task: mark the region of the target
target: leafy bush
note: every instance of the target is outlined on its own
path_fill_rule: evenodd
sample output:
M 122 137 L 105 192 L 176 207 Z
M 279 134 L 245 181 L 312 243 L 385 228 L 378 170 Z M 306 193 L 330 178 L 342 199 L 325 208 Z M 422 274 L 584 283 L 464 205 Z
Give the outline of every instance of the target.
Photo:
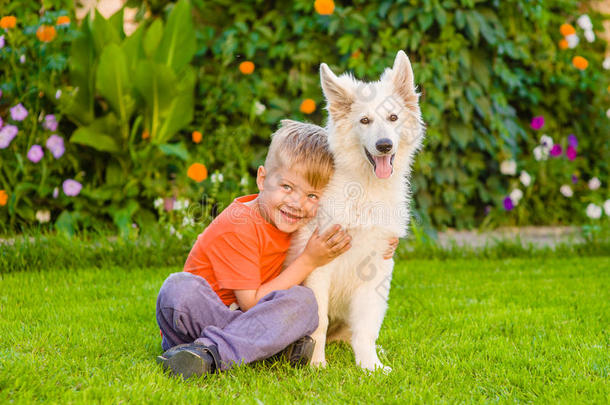
M 154 221 L 154 199 L 189 199 L 203 214 L 199 219 L 205 223 L 238 194 L 256 191 L 252 180 L 257 166 L 262 163 L 270 137 L 282 117 L 324 123 L 318 73 L 319 62 L 326 62 L 338 73 L 350 70 L 360 79 L 375 80 L 401 48 L 410 56 L 422 94 L 421 105 L 427 128 L 426 145 L 416 160 L 413 182 L 416 216 L 421 227 L 577 223 L 587 220 L 585 207 L 593 202 L 599 207 L 608 196 L 610 149 L 608 138 L 610 126 L 604 111 L 610 107 L 609 76 L 602 71 L 604 41 L 586 42 L 578 26 L 579 46 L 561 51 L 559 47 L 561 24 L 576 23 L 579 1 L 563 0 L 551 2 L 451 0 L 348 2 L 317 1 L 335 6 L 330 15 L 320 15 L 309 0 L 290 2 L 194 1 L 194 46 L 188 44 L 178 50 L 187 72 L 191 54 L 195 77 L 194 118 L 188 125 L 189 107 L 181 124 L 161 136 L 152 128 L 172 121 L 154 121 L 150 91 L 143 88 L 153 78 L 171 77 L 188 82 L 181 88 L 174 84 L 166 93 L 188 97 L 191 81 L 175 65 L 159 74 L 163 61 L 155 47 L 162 16 L 166 16 L 181 6 L 147 1 L 129 2 L 154 12 L 131 37 L 123 38 L 120 15 L 83 23 L 80 30 L 84 35 L 74 42 L 64 94 L 76 94 L 72 106 L 62 104 L 62 110 L 74 125 L 61 121 L 66 134 L 74 131 L 67 152 L 73 164 L 69 172 L 84 185 L 82 192 L 68 204 L 52 206 L 52 218 L 67 219 L 59 224 L 110 218 L 127 234 L 132 220 L 143 226 Z M 578 139 L 577 153 L 573 161 L 563 155 L 537 161 L 532 153 L 545 133 L 566 150 L 570 133 Z M 122 81 L 129 89 L 122 105 L 108 83 L 116 83 L 116 76 L 98 76 L 104 59 L 126 50 Z M 33 220 L 12 195 L 23 179 L 15 177 L 0 184 L 9 192 L 10 219 Z M 26 148 L 25 143 L 14 143 L 12 155 L 0 150 L 3 167 L 18 167 Z M 40 205 L 49 205 L 48 195 L 29 189 L 20 201 L 37 198 Z M 560 195 L 560 186 L 571 183 L 573 174 L 579 179 L 570 198 Z M 517 187 L 524 196 L 510 203 L 518 205 L 508 213 L 504 203 Z M 579 71 L 571 62 L 576 55 L 588 60 L 588 68 Z M 534 116 L 543 116 L 546 124 L 538 131 L 529 126 Z M 504 161 L 515 162 L 514 174 L 503 174 L 499 168 Z M 600 180 L 602 187 L 594 192 L 586 185 L 593 176 Z M 204 164 L 193 181 L 188 175 L 193 163 Z M 88 49 L 91 66 L 85 75 L 81 58 Z M 518 178 L 523 170 L 532 178 L 527 188 Z M 595 28 L 601 28 L 601 16 L 590 13 Z M 152 72 L 142 62 L 158 64 Z M 84 40 L 95 44 L 87 49 Z

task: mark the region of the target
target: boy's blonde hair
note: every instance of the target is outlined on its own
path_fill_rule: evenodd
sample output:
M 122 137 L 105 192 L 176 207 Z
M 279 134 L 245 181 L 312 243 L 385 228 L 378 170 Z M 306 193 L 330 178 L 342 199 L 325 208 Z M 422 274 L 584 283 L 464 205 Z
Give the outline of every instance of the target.
M 269 174 L 280 168 L 287 168 L 301 172 L 312 187 L 320 189 L 327 185 L 334 170 L 334 161 L 327 142 L 327 133 L 322 127 L 290 120 L 282 120 L 280 127 L 272 136 L 271 144 L 264 165 Z

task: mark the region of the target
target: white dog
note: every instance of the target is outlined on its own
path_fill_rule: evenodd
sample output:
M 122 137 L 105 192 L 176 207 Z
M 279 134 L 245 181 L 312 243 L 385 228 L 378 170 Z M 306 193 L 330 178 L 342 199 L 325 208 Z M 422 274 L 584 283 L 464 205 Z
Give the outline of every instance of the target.
M 352 248 L 328 264 L 313 271 L 304 283 L 314 291 L 319 307 L 319 326 L 312 336 L 316 343 L 311 364 L 325 367 L 325 344 L 328 331 L 328 340 L 350 340 L 357 364 L 368 370 L 382 369 L 386 372 L 391 370 L 379 361 L 376 351 L 376 341 L 385 315 L 394 260 L 384 260 L 382 256 L 392 236 L 404 237 L 407 231 L 410 194 L 408 180 L 414 155 L 421 145 L 424 132 L 412 68 L 409 59 L 403 51 L 399 51 L 391 69 L 386 69 L 378 82 L 364 83 L 347 74 L 337 77 L 325 63 L 320 66 L 321 82 L 329 114 L 327 129 L 329 146 L 335 158 L 335 172 L 320 200 L 316 221 L 294 234 L 286 265 L 301 253 L 315 226 L 320 226 L 320 233 L 325 227 L 339 223 L 352 236 Z

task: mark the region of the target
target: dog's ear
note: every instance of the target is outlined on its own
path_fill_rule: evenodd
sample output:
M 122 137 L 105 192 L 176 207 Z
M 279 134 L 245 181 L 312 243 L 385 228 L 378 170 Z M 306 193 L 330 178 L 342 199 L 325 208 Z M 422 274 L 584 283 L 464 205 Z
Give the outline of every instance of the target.
M 349 91 L 345 87 L 340 84 L 340 80 L 324 62 L 320 66 L 320 77 L 323 93 L 327 101 L 329 113 L 335 121 L 336 120 L 346 116 L 350 112 L 351 106 L 353 102 L 353 98 Z
M 418 95 L 415 89 L 413 70 L 409 59 L 404 51 L 400 50 L 397 54 L 392 69 L 392 81 L 396 91 L 405 102 L 410 105 L 418 102 Z

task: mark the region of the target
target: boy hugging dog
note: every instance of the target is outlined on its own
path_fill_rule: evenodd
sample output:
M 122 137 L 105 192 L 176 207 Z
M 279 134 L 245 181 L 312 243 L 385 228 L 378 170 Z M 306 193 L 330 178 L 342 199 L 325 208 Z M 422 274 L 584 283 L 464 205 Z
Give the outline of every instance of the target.
M 315 125 L 286 120 L 274 135 L 264 165 L 259 167 L 256 181 L 260 193 L 236 198 L 198 237 L 186 261 L 183 272 L 171 274 L 163 283 L 157 299 L 156 316 L 162 335 L 162 347 L 165 352 L 156 359 L 170 373 L 186 378 L 229 369 L 235 364 L 248 363 L 276 356 L 288 360 L 293 366 L 309 364 L 315 344 L 309 335 L 318 327 L 318 306 L 313 292 L 301 284 L 313 270 L 330 262 L 350 248 L 351 237 L 338 224 L 322 232 L 314 231 L 300 256 L 283 270 L 283 266 L 293 233 L 309 223 L 316 215 L 319 199 L 334 172 L 333 156 L 328 148 L 326 130 Z M 387 259 L 393 255 L 399 239 L 392 238 L 384 255 Z

